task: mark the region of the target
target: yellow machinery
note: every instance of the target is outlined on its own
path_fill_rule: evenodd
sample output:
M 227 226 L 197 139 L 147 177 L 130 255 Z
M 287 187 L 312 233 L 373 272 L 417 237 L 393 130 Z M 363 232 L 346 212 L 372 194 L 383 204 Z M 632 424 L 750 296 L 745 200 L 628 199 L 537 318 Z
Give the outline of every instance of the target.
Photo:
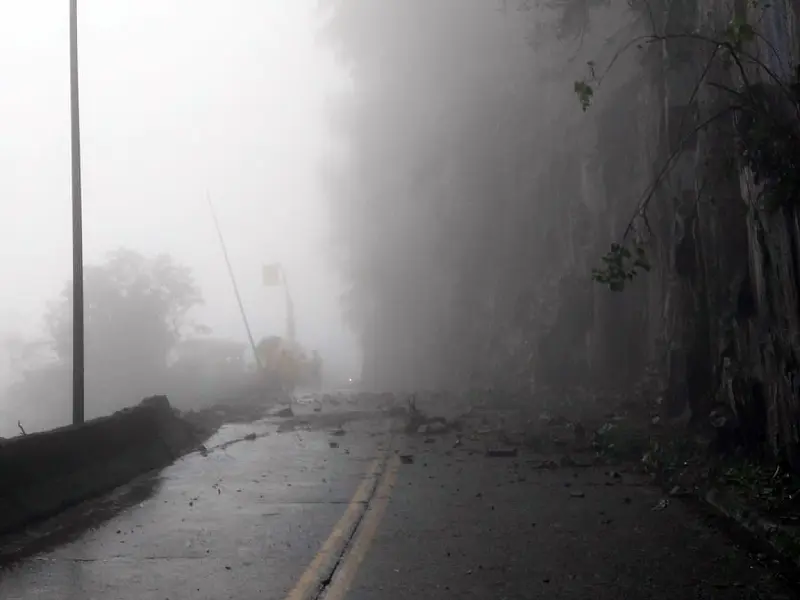
M 262 339 L 256 347 L 257 356 L 266 381 L 270 384 L 290 393 L 298 387 L 317 389 L 321 386 L 321 359 L 315 351 L 311 356 L 297 342 L 278 336 L 271 336 Z
M 208 202 L 230 278 L 232 286 L 253 353 L 266 385 L 290 393 L 300 386 L 320 390 L 322 380 L 322 365 L 320 356 L 315 351 L 310 357 L 306 352 L 295 340 L 294 308 L 289 289 L 285 270 L 280 263 L 267 264 L 262 267 L 263 284 L 267 287 L 283 287 L 285 295 L 286 315 L 286 337 L 272 336 L 266 337 L 256 344 L 247 318 L 219 224 L 209 196 Z

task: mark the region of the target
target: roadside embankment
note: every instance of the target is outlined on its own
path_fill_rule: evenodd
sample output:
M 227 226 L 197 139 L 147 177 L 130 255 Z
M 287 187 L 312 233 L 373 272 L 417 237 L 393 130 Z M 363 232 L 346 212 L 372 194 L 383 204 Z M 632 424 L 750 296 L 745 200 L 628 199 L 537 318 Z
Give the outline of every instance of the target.
M 144 399 L 139 405 L 85 423 L 18 437 L 0 442 L 0 534 L 16 530 L 33 521 L 51 516 L 72 505 L 112 489 L 147 471 L 164 467 L 180 456 L 196 447 L 217 428 L 198 419 L 184 419 L 170 405 L 165 395 Z

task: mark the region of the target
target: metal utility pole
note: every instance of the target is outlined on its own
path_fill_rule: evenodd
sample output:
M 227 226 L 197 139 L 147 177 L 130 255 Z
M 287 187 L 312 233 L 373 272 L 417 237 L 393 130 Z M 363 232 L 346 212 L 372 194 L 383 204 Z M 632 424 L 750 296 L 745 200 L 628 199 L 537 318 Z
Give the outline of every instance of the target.
M 70 46 L 70 99 L 71 121 L 71 173 L 72 197 L 73 289 L 73 424 L 84 423 L 85 414 L 84 407 L 84 310 L 82 220 L 82 196 L 79 107 L 78 53 L 77 36 L 77 0 L 70 0 L 69 28 Z
M 227 267 L 235 296 L 237 300 L 243 322 L 246 330 L 256 363 L 260 371 L 263 366 L 261 362 L 243 304 L 239 290 L 233 271 L 222 232 L 212 203 L 210 195 L 207 195 L 207 200 L 218 236 L 220 244 Z
M 294 312 L 294 307 L 287 280 L 285 269 L 281 266 L 281 276 L 283 281 L 285 294 L 286 326 L 286 335 L 288 340 L 294 342 L 296 335 Z

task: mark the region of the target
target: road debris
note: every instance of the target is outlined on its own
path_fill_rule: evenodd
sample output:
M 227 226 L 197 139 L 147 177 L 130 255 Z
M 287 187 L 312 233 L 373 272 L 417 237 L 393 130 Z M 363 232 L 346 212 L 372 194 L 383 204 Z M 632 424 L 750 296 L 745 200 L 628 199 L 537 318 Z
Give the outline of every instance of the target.
M 399 456 L 400 459 L 402 464 L 413 464 L 414 460 L 414 459 L 413 455 L 408 454 L 404 454 Z
M 691 495 L 690 491 L 676 484 L 669 492 L 669 496 L 676 497 L 685 497 Z
M 656 511 L 662 511 L 668 507 L 669 505 L 669 500 L 665 498 L 662 498 L 657 504 L 653 506 L 651 510 Z
M 518 449 L 515 447 L 501 447 L 499 448 L 491 448 L 487 449 L 485 455 L 488 457 L 516 457 L 518 454 Z
M 541 469 L 554 470 L 559 468 L 559 464 L 553 460 L 549 459 L 544 460 L 536 461 L 531 462 L 534 469 Z
M 422 424 L 418 427 L 416 432 L 420 434 L 441 434 L 447 432 L 449 428 L 447 422 L 442 418 L 433 417 L 430 422 Z

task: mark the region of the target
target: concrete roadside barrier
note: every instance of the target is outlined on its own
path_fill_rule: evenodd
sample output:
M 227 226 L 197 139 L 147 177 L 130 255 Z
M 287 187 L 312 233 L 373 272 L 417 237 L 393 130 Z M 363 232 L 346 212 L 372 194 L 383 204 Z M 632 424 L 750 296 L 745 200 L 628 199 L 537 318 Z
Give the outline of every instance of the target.
M 82 424 L 18 437 L 0 442 L 0 534 L 15 531 L 34 521 L 49 517 L 75 504 L 113 489 L 148 471 L 165 467 L 180 456 L 198 446 L 211 432 L 183 420 L 172 408 L 165 396 L 155 396 L 144 400 L 139 405 Z

